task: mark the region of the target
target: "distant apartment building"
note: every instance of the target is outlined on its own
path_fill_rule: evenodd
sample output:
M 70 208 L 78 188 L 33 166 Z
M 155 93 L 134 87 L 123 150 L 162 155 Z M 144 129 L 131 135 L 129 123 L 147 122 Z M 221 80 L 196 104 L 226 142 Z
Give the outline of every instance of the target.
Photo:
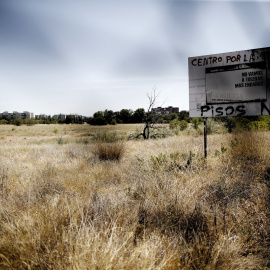
M 65 116 L 67 117 L 65 118 L 69 118 L 75 120 L 79 120 L 77 119 L 82 118 L 82 116 L 77 114 L 70 114 Z
M 59 114 L 57 115 L 53 115 L 52 119 L 53 117 L 53 119 L 58 121 L 59 120 L 65 120 L 66 119 L 66 115 L 64 114 Z
M 34 113 L 26 111 L 22 112 L 13 111 L 12 113 L 11 113 L 7 111 L 0 113 L 0 119 L 5 119 L 11 121 L 15 120 L 16 119 L 28 119 L 45 120 L 49 120 L 53 119 L 53 120 L 71 123 L 76 123 L 80 121 L 84 118 L 86 118 L 81 115 L 75 114 L 66 115 L 64 114 L 59 113 L 61 114 L 52 115 L 54 116 L 44 114 L 34 115 Z
M 13 114 L 11 113 L 9 113 L 6 111 L 0 114 L 0 118 L 3 119 L 9 120 L 13 119 Z
M 28 112 L 29 111 L 24 111 L 23 113 L 15 111 L 12 112 L 14 113 L 10 113 L 6 111 L 2 113 L 0 113 L 0 119 L 14 120 L 15 119 L 30 119 L 34 118 L 34 113 Z
M 41 114 L 37 115 L 35 115 L 35 119 L 38 120 L 47 120 L 49 117 L 49 115 Z
M 34 117 L 34 113 L 26 111 L 25 110 L 22 114 L 21 112 L 21 117 L 18 118 L 27 119 L 33 119 Z
M 170 107 L 162 108 L 163 107 L 152 108 L 151 112 L 154 114 L 162 115 L 167 114 L 175 113 L 179 113 L 179 107 L 178 107 L 168 106 Z

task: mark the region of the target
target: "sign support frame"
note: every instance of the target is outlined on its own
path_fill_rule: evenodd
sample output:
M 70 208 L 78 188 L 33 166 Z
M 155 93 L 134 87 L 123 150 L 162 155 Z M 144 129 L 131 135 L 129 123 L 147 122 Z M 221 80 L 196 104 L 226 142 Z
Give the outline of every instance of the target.
M 204 158 L 207 159 L 207 117 L 202 118 L 204 119 Z

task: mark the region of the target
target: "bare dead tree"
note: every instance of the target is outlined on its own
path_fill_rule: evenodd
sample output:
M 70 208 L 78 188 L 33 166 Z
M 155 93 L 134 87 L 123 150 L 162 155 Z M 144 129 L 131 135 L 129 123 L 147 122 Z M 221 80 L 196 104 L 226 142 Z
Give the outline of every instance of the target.
M 144 138 L 142 139 L 148 139 L 151 137 L 155 137 L 160 134 L 159 129 L 160 131 L 161 127 L 156 127 L 155 124 L 157 123 L 158 119 L 158 118 L 152 111 L 153 108 L 155 107 L 159 93 L 156 93 L 156 87 L 154 87 L 152 92 L 151 93 L 147 93 L 147 95 L 149 102 L 148 108 L 145 114 L 144 121 L 144 127 L 142 132 L 135 137 L 137 138 L 141 136 Z M 152 131 L 155 130 L 158 132 L 155 134 L 151 134 L 151 130 Z

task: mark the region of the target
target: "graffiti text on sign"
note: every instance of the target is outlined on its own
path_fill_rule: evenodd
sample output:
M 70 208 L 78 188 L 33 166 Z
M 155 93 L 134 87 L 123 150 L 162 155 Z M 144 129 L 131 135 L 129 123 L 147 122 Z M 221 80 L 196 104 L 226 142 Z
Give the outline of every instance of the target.
M 262 102 L 261 105 L 261 115 L 267 115 L 263 113 L 266 111 L 269 116 L 270 114 L 270 108 L 269 108 L 265 105 L 266 104 Z
M 201 106 L 201 117 L 204 117 L 206 113 L 210 112 L 212 115 L 212 117 L 219 116 L 242 116 L 246 114 L 245 106 L 243 105 L 239 105 L 235 106 L 231 105 L 225 107 L 225 106 L 216 107 L 207 105 L 203 105 L 205 106 Z
M 223 57 L 219 56 L 220 57 L 215 57 L 209 56 L 211 57 L 195 58 L 190 63 L 194 66 L 204 66 L 211 65 L 215 64 L 220 63 L 223 61 Z M 242 55 L 238 54 L 234 55 L 227 55 L 224 60 L 226 64 L 238 63 L 243 62 L 253 62 L 256 60 L 254 56 L 254 55 L 247 56 L 246 54 Z
M 205 58 L 194 58 L 191 63 L 192 63 L 193 66 L 205 66 L 214 64 L 220 62 L 222 62 L 222 57 L 209 57 Z

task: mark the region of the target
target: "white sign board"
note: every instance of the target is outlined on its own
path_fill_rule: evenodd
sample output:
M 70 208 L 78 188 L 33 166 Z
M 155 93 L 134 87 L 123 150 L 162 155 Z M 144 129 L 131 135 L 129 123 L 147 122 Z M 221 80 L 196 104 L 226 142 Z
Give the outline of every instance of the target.
M 269 65 L 270 61 L 270 48 L 262 48 L 251 50 L 234 52 L 189 58 L 189 77 L 190 117 L 207 117 L 230 116 L 270 115 L 270 69 Z

